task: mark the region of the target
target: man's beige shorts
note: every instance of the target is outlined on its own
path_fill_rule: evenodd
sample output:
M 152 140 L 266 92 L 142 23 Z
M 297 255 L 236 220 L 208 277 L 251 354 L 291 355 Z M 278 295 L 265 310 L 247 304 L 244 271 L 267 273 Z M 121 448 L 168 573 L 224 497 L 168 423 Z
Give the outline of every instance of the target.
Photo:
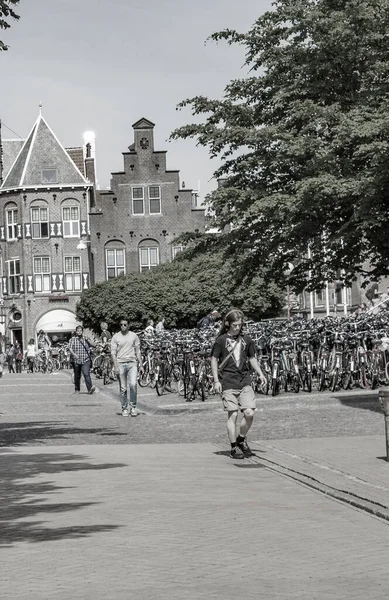
M 249 409 L 256 410 L 256 401 L 254 392 L 251 386 L 245 386 L 242 390 L 231 389 L 223 391 L 222 396 L 223 406 L 225 411 L 231 412 L 241 410 Z

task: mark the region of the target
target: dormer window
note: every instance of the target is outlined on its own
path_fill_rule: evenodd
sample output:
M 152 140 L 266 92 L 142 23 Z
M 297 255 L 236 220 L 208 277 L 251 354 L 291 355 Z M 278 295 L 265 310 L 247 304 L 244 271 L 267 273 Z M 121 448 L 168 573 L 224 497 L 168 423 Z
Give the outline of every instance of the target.
M 54 184 L 58 183 L 58 178 L 57 169 L 55 168 L 45 168 L 41 170 L 41 183 L 44 184 Z

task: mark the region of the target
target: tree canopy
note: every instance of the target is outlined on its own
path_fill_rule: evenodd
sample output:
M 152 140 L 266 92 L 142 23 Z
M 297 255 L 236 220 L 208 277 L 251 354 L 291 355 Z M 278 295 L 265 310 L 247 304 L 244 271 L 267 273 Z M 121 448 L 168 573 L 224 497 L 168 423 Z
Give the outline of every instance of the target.
M 0 29 L 6 30 L 11 27 L 10 18 L 15 20 L 19 20 L 20 16 L 15 13 L 13 7 L 19 4 L 20 0 L 0 0 Z M 0 40 L 0 51 L 6 51 L 9 47 L 5 43 Z
M 141 328 L 147 319 L 157 320 L 164 316 L 167 327 L 194 327 L 199 319 L 215 308 L 222 312 L 234 305 L 242 309 L 248 317 L 258 319 L 265 316 L 275 316 L 280 310 L 283 299 L 281 291 L 272 283 L 267 283 L 264 278 L 265 274 L 260 269 L 250 283 L 236 285 L 233 275 L 232 260 L 223 261 L 220 254 L 208 253 L 189 259 L 183 253 L 170 263 L 163 264 L 148 272 L 127 275 L 98 284 L 83 292 L 77 307 L 77 317 L 88 327 L 99 332 L 99 322 L 104 319 L 110 327 L 116 328 L 121 316 L 127 316 L 133 327 Z
M 388 0 L 275 0 L 272 9 L 261 16 L 247 33 L 226 30 L 212 34 L 211 40 L 241 45 L 245 50 L 245 66 L 250 69 L 249 76 L 229 82 L 222 98 L 214 100 L 199 96 L 183 101 L 178 107 L 190 107 L 192 113 L 203 121 L 184 126 L 172 132 L 172 138 L 195 138 L 200 145 L 208 147 L 211 156 L 222 158 L 214 177 L 224 178 L 223 185 L 210 195 L 209 205 L 214 215 L 214 223 L 223 233 L 195 240 L 195 248 L 213 247 L 223 249 L 226 255 L 240 256 L 242 248 L 246 249 L 242 272 L 254 274 L 256 265 L 265 263 L 277 281 L 289 281 L 297 291 L 304 287 L 319 288 L 325 281 L 340 278 L 350 283 L 359 274 L 370 280 L 389 274 L 388 218 L 389 209 L 389 5 Z M 285 276 L 289 262 L 294 265 L 293 271 Z

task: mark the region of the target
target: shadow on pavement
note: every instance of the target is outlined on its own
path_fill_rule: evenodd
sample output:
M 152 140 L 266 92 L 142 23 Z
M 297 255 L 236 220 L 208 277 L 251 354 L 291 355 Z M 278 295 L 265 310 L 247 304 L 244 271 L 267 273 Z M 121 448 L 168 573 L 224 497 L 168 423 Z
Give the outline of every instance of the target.
M 347 397 L 339 395 L 339 396 L 334 395 L 335 398 L 340 401 L 342 405 L 354 408 L 362 409 L 380 413 L 381 409 L 378 398 L 378 391 L 368 395 L 361 400 L 361 396 L 354 398 L 351 396 Z
M 127 434 L 118 432 L 112 429 L 104 428 L 89 428 L 67 427 L 62 424 L 59 426 L 57 422 L 42 421 L 40 422 L 22 422 L 0 423 L 0 447 L 13 446 L 17 446 L 37 441 L 45 441 L 51 438 L 61 439 L 73 435 L 88 435 L 117 436 L 124 436 Z
M 127 466 L 122 463 L 93 464 L 88 461 L 88 456 L 60 453 L 23 454 L 10 450 L 0 452 L 0 547 L 11 545 L 18 542 L 29 542 L 34 543 L 84 537 L 97 533 L 110 531 L 116 529 L 119 525 L 100 524 L 92 525 L 75 525 L 71 523 L 72 519 L 69 514 L 69 526 L 63 527 L 48 526 L 45 522 L 54 514 L 69 512 L 81 509 L 98 503 L 95 502 L 74 502 L 66 503 L 50 502 L 50 497 L 57 498 L 61 491 L 66 488 L 49 481 L 42 482 L 36 479 L 44 474 L 53 474 L 72 471 L 103 470 Z M 77 488 L 73 494 L 77 497 Z

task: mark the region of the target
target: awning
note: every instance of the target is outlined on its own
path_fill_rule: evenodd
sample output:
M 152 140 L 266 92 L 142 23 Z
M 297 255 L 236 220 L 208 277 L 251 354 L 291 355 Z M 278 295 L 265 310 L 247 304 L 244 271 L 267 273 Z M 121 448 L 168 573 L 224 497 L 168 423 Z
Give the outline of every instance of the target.
M 75 330 L 78 325 L 82 325 L 76 319 L 75 314 L 67 310 L 57 309 L 49 311 L 41 317 L 36 326 L 36 332 L 42 330 L 46 332 L 70 332 Z

